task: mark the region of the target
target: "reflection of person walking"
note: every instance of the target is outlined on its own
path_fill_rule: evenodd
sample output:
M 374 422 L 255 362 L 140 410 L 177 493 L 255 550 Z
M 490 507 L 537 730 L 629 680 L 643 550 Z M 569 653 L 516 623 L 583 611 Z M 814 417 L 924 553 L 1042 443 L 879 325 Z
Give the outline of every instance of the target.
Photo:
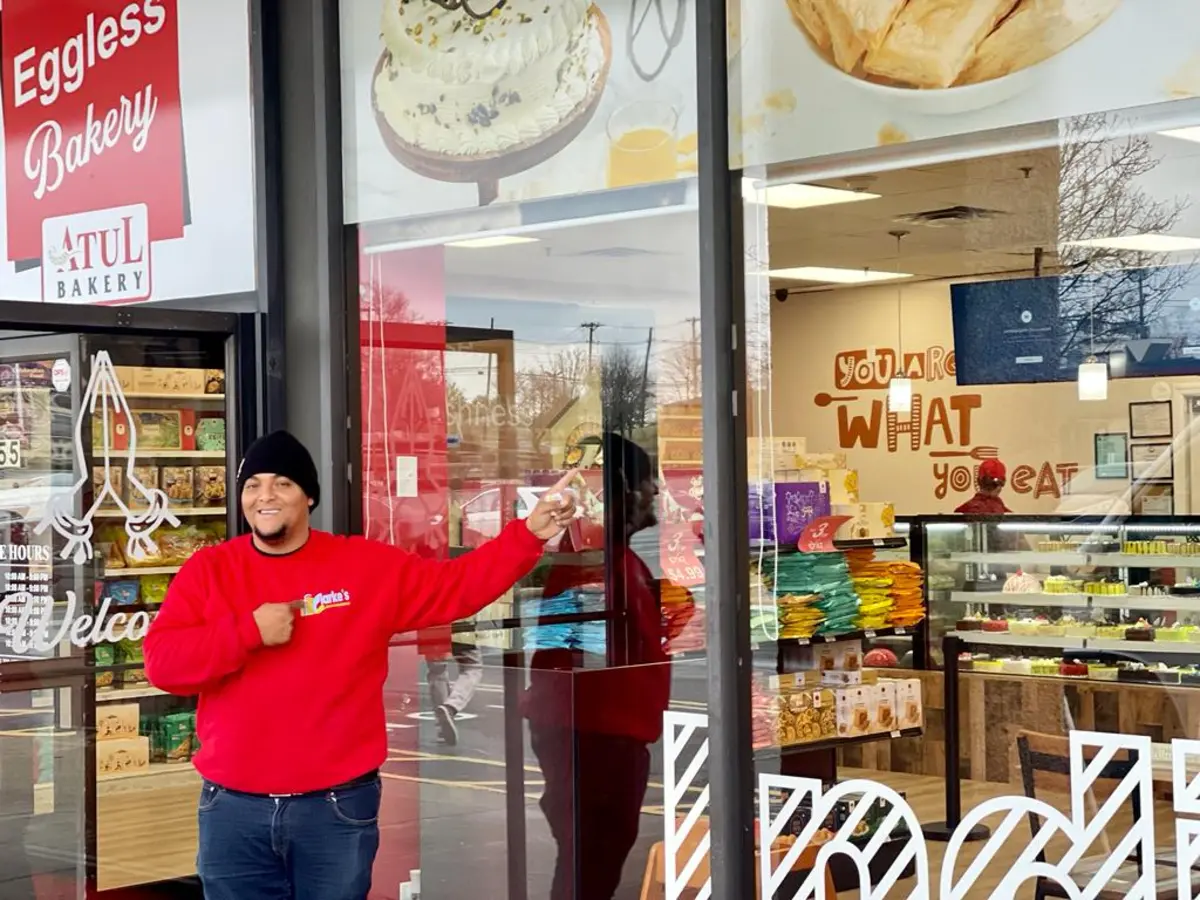
M 440 742 L 450 746 L 456 745 L 458 740 L 457 718 L 467 707 L 482 679 L 482 652 L 473 645 L 454 643 L 452 657 L 457 667 L 457 678 L 452 682 L 450 678 L 450 658 L 427 659 L 428 680 L 434 713 L 437 722 Z
M 545 541 L 560 534 L 575 512 L 562 481 L 556 494 L 540 501 L 526 521 L 512 523 L 493 541 L 451 562 L 425 560 L 390 545 L 313 530 L 310 513 L 320 500 L 319 474 L 308 451 L 292 435 L 279 431 L 253 443 L 236 474 L 241 510 L 253 533 L 195 552 L 176 576 L 145 640 L 145 669 L 152 684 L 175 695 L 199 695 L 197 768 L 204 779 L 200 796 L 198 870 L 207 900 L 366 900 L 380 836 L 378 824 L 383 793 L 380 770 L 389 755 L 382 687 L 387 676 L 390 639 L 396 633 L 442 625 L 473 614 L 502 594 L 538 564 Z

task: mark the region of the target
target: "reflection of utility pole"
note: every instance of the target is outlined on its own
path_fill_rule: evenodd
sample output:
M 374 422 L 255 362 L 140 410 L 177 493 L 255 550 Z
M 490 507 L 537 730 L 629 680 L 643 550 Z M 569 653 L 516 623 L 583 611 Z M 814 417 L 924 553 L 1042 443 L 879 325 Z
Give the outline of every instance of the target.
M 691 317 L 686 320 L 691 325 L 691 342 L 689 346 L 689 369 L 687 379 L 687 400 L 693 400 L 700 396 L 700 376 L 699 347 L 697 331 L 697 326 L 699 322 L 699 317 Z
M 642 384 L 641 423 L 644 426 L 646 422 L 646 409 L 648 397 L 648 371 L 653 339 L 653 327 L 650 327 L 648 335 L 647 346 L 644 360 Z
M 592 363 L 594 336 L 595 331 L 601 327 L 601 323 L 595 322 L 584 322 L 580 327 L 588 330 L 588 367 L 590 371 Z

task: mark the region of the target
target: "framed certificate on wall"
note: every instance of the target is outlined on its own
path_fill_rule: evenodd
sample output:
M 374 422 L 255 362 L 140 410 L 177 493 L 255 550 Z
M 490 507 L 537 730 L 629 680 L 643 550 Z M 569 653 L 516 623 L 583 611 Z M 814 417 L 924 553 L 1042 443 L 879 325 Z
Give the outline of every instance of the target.
M 1130 440 L 1173 438 L 1172 405 L 1170 401 L 1130 402 L 1129 407 L 1130 431 Z

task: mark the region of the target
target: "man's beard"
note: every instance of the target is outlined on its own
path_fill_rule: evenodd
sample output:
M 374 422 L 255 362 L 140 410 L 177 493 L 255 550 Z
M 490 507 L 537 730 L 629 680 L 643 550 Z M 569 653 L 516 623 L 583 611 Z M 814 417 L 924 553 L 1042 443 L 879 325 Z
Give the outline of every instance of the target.
M 253 533 L 258 540 L 266 544 L 276 544 L 283 543 L 288 536 L 289 528 L 286 523 L 281 523 L 274 531 L 270 532 L 263 531 L 256 526 L 251 526 Z

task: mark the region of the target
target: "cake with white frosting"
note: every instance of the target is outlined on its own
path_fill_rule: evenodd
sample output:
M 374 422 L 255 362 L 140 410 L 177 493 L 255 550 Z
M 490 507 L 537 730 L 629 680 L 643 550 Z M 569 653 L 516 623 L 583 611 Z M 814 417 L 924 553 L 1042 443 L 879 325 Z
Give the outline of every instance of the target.
M 400 140 L 428 152 L 467 157 L 497 154 L 538 141 L 586 105 L 606 62 L 597 14 L 591 8 L 591 0 L 507 0 L 487 17 L 478 20 L 462 10 L 449 10 L 432 0 L 385 0 L 381 29 L 386 52 L 374 82 L 376 106 Z

